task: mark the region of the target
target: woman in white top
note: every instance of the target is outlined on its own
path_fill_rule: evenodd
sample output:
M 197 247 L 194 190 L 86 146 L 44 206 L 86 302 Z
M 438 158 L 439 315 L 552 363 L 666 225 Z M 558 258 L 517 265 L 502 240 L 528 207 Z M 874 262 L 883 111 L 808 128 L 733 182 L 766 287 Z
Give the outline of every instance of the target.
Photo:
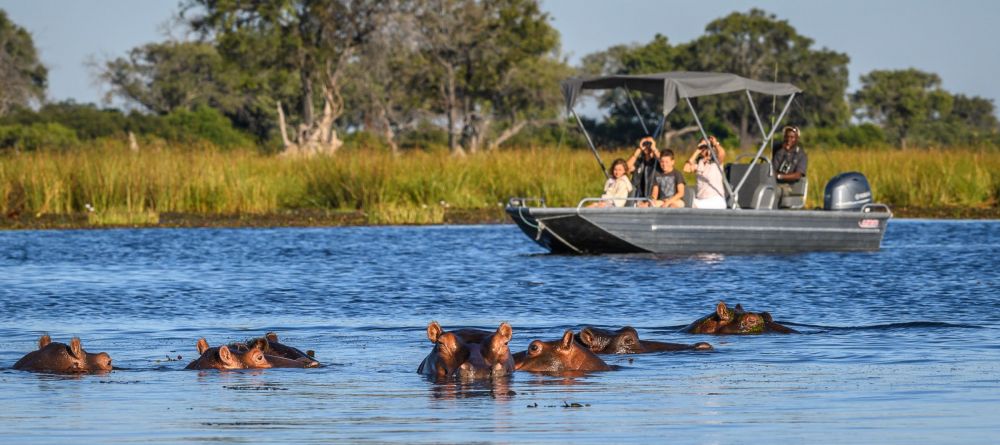
M 727 209 L 722 172 L 720 166 L 724 165 L 726 153 L 724 149 L 714 136 L 710 136 L 707 143 L 703 138 L 699 143 L 697 149 L 685 164 L 683 171 L 696 173 L 696 195 L 692 207 L 706 209 Z M 709 142 L 714 148 L 718 163 L 717 165 L 713 160 L 709 149 Z
M 604 193 L 601 197 L 601 201 L 591 204 L 587 207 L 623 207 L 630 193 L 633 189 L 633 185 L 626 174 L 627 170 L 627 165 L 625 160 L 619 158 L 614 160 L 609 171 L 611 177 L 606 182 L 604 188 Z

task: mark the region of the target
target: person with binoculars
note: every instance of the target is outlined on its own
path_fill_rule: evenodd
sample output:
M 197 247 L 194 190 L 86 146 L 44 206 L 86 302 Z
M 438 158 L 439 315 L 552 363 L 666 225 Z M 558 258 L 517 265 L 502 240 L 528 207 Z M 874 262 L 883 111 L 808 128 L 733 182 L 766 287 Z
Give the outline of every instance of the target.
M 639 198 L 649 198 L 654 184 L 653 177 L 657 171 L 657 166 L 659 162 L 660 153 L 656 146 L 655 140 L 652 137 L 646 136 L 639 141 L 639 147 L 635 149 L 633 155 L 626 161 L 628 166 L 628 173 L 632 174 L 632 183 L 635 190 L 634 197 Z
M 696 194 L 692 207 L 706 209 L 727 209 L 721 166 L 724 165 L 726 154 L 725 149 L 714 136 L 709 136 L 708 141 L 701 139 L 694 153 L 684 165 L 683 170 L 688 173 L 696 172 Z

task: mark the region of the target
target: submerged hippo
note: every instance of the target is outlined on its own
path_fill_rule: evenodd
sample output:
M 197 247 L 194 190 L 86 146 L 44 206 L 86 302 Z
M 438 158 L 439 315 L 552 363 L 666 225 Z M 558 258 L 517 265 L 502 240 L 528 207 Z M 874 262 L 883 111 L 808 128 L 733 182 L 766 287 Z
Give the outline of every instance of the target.
M 256 344 L 244 351 L 232 350 L 227 346 L 210 347 L 205 339 L 198 339 L 197 347 L 200 357 L 190 362 L 185 369 L 196 370 L 216 369 L 220 370 L 243 369 L 263 369 L 272 367 L 261 350 L 260 345 Z
M 680 344 L 654 341 L 640 340 L 637 331 L 630 326 L 626 326 L 616 331 L 613 331 L 591 327 L 584 327 L 577 336 L 577 340 L 593 352 L 599 354 L 631 354 L 689 350 L 711 350 L 713 346 L 704 342 L 699 342 L 695 344 Z
M 573 331 L 568 329 L 560 340 L 544 342 L 536 339 L 530 343 L 528 350 L 515 354 L 516 369 L 520 371 L 549 372 L 561 373 L 568 372 L 602 371 L 614 369 L 589 349 L 575 341 Z
M 462 329 L 445 332 L 437 322 L 433 321 L 427 326 L 427 338 L 436 345 L 419 366 L 416 372 L 442 379 L 448 378 L 456 375 L 463 378 L 488 378 L 511 374 L 514 369 L 514 362 L 508 344 L 512 336 L 512 328 L 507 322 L 501 323 L 495 332 L 473 329 Z
M 50 336 L 42 335 L 39 340 L 39 349 L 27 354 L 14 364 L 13 368 L 18 370 L 67 373 L 99 372 L 112 370 L 112 359 L 108 354 L 103 352 L 94 354 L 86 352 L 82 347 L 80 339 L 74 336 L 69 345 L 57 342 L 52 342 Z
M 266 359 L 274 367 L 312 368 L 321 366 L 321 363 L 314 359 L 314 354 L 311 350 L 304 352 L 296 348 L 280 343 L 277 334 L 273 332 L 267 332 L 264 337 L 256 338 L 243 342 L 233 343 L 228 345 L 232 350 L 241 351 L 248 350 L 256 346 L 264 353 Z
M 772 316 L 767 312 L 756 313 L 745 311 L 742 306 L 738 304 L 734 308 L 730 308 L 721 300 L 716 307 L 716 311 L 694 322 L 684 329 L 685 332 L 697 334 L 758 334 L 771 332 L 782 333 L 798 333 L 795 330 L 774 322 Z

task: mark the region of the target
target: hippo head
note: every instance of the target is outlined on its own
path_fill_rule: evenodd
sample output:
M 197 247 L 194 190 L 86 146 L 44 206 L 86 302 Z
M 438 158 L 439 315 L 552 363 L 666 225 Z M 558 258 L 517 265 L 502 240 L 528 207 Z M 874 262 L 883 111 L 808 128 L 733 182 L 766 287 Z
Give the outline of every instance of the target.
M 639 353 L 643 352 L 643 348 L 636 330 L 630 326 L 626 326 L 616 331 L 612 331 L 588 326 L 582 329 L 578 336 L 579 341 L 593 352 L 600 354 L 626 354 Z
M 568 329 L 560 340 L 544 342 L 536 339 L 530 343 L 528 350 L 515 355 L 516 369 L 525 371 L 546 372 L 602 371 L 612 369 L 589 349 L 583 347 L 574 340 L 574 332 Z
M 452 332 L 445 332 L 437 321 L 432 321 L 427 327 L 427 338 L 435 345 L 433 350 L 425 359 L 418 369 L 419 373 L 431 375 L 440 378 L 446 378 L 455 374 L 463 364 L 469 360 L 470 351 L 467 345 L 459 336 Z
M 245 351 L 233 351 L 228 346 L 210 347 L 205 339 L 201 337 L 198 341 L 197 346 L 200 357 L 190 362 L 186 369 L 214 369 L 223 370 L 248 368 L 253 369 L 272 368 L 258 345 L 251 346 Z
M 83 349 L 80 339 L 74 336 L 69 345 L 57 342 L 52 342 L 48 334 L 40 337 L 38 350 L 28 353 L 14 365 L 14 369 L 34 371 L 59 372 L 66 373 L 112 371 L 112 360 L 107 353 L 98 353 L 94 354 L 88 353 Z
M 277 334 L 273 332 L 269 332 L 263 337 L 253 339 L 244 343 L 236 343 L 229 345 L 232 348 L 236 348 L 241 351 L 250 349 L 256 346 L 264 353 L 265 357 L 272 367 L 291 368 L 310 368 L 319 367 L 321 363 L 313 358 L 314 353 L 311 351 L 304 352 L 296 348 L 280 343 Z
M 484 364 L 489 368 L 492 375 L 503 375 L 508 374 L 514 370 L 514 361 L 508 345 L 512 337 L 512 328 L 507 322 L 502 322 L 496 331 L 484 339 L 480 344 L 479 352 L 482 357 Z
M 743 307 L 738 304 L 733 308 L 728 307 L 725 302 L 721 301 L 717 304 L 715 313 L 709 315 L 689 325 L 686 331 L 691 333 L 712 334 L 758 334 L 766 332 L 795 333 L 796 331 L 774 322 L 772 316 L 766 312 L 758 313 L 745 311 Z

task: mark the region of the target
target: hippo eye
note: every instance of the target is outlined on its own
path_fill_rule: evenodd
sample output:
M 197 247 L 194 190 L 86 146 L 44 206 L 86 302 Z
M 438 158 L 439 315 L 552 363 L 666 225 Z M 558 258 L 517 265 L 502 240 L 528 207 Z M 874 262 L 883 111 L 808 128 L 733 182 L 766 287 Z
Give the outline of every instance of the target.
M 540 348 L 537 344 L 531 344 L 529 348 L 530 352 L 538 352 Z

